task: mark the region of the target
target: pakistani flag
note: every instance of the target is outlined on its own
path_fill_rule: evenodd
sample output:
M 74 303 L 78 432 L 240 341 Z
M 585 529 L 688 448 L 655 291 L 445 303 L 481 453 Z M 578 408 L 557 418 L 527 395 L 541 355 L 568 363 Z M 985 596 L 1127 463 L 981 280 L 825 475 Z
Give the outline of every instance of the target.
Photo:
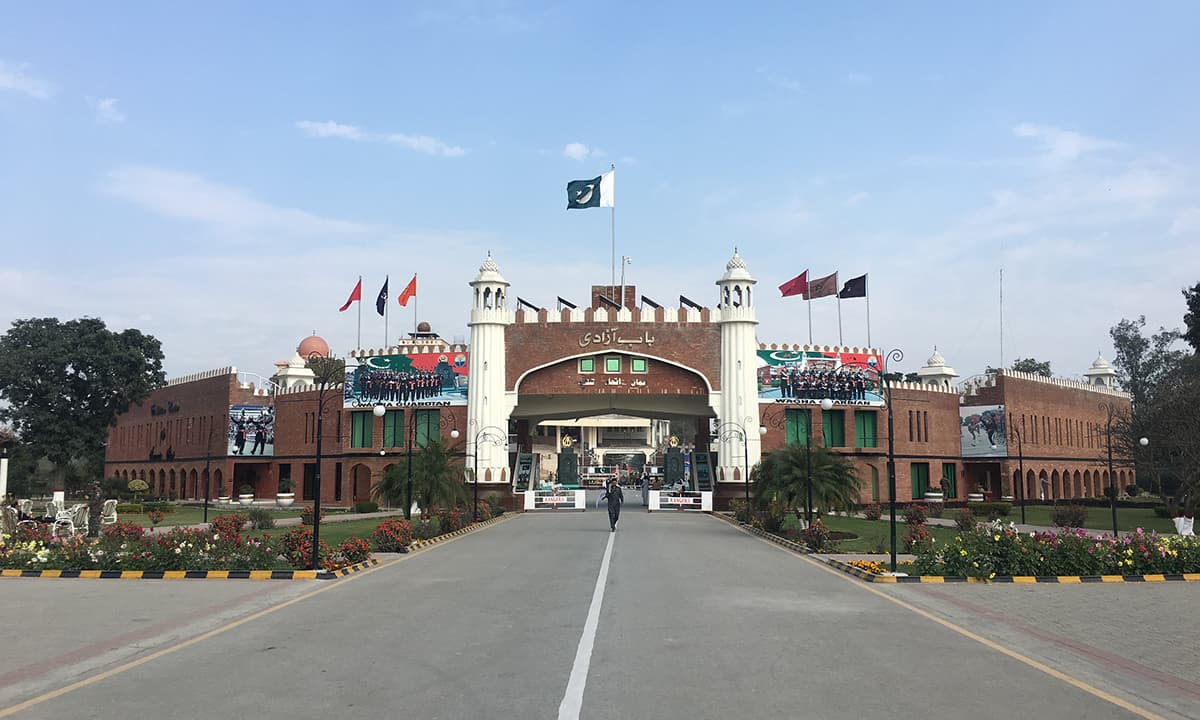
M 611 170 L 603 175 L 590 180 L 577 180 L 567 183 L 567 192 L 568 200 L 567 209 L 579 209 L 595 207 L 614 207 L 614 186 L 615 170 Z

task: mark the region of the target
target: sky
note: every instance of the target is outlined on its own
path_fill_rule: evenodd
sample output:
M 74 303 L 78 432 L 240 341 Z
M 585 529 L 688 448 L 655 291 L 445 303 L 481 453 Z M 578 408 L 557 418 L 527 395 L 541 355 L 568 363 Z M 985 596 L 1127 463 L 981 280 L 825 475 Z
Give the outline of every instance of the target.
M 1079 377 L 1099 352 L 1112 359 L 1109 327 L 1144 314 L 1150 329 L 1182 326 L 1182 288 L 1200 281 L 1200 95 L 1195 91 L 1200 7 L 1193 3 L 1013 2 L 983 8 L 944 3 L 631 3 L 576 6 L 516 2 L 288 3 L 23 3 L 0 8 L 0 328 L 27 317 L 100 317 L 114 330 L 133 326 L 162 340 L 168 377 L 229 365 L 268 376 L 314 330 L 342 355 L 356 348 L 358 310 L 337 311 L 363 276 L 362 345 L 382 347 L 385 327 L 372 302 L 387 276 L 393 299 L 416 273 L 417 302 L 389 310 L 390 345 L 422 319 L 448 339 L 467 338 L 471 279 L 490 250 L 516 296 L 553 309 L 557 295 L 584 306 L 591 286 L 610 280 L 613 254 L 630 257 L 625 280 L 661 304 L 675 305 L 680 294 L 709 305 L 735 246 L 757 280 L 760 342 L 807 342 L 809 306 L 774 289 L 798 273 L 869 276 L 872 345 L 906 353 L 893 370 L 915 371 L 936 347 L 964 378 L 1023 356 L 1050 361 L 1057 376 Z M 566 182 L 595 176 L 615 165 L 616 209 L 566 210 Z M 837 302 L 827 298 L 811 302 L 813 340 L 838 343 Z M 866 301 L 841 302 L 843 343 L 867 344 Z

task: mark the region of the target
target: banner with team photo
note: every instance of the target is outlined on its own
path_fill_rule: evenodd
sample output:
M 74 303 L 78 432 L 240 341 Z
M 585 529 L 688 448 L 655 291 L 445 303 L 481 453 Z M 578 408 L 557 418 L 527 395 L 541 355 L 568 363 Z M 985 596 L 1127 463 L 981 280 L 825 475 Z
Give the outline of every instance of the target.
M 1008 456 L 1005 409 L 1003 405 L 987 405 L 985 406 L 960 406 L 960 432 L 961 456 L 965 458 L 976 458 L 991 457 L 1002 458 Z
M 230 456 L 272 456 L 275 442 L 275 420 L 273 407 L 256 405 L 230 405 L 227 451 Z
M 879 360 L 876 354 L 810 350 L 757 350 L 757 371 L 759 402 L 803 405 L 819 404 L 822 399 L 828 398 L 841 405 L 856 405 L 882 407 L 884 403 L 879 384 Z
M 467 395 L 468 354 L 464 352 L 439 352 L 385 355 L 358 358 L 358 366 L 347 366 L 344 388 L 344 407 L 372 407 L 376 405 L 390 407 L 466 405 Z

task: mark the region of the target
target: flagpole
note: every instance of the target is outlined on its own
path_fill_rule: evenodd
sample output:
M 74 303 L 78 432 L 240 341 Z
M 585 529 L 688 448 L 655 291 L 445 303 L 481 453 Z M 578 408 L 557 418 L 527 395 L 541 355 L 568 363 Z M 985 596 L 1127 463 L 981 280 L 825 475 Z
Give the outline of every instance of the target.
M 1000 320 L 1000 368 L 1004 368 L 1004 340 L 1003 325 L 1004 321 L 1003 310 L 1003 268 L 1001 267 L 999 271 L 999 300 L 1000 304 L 999 308 Z
M 808 313 L 808 325 L 809 345 L 813 345 L 812 328 L 811 303 L 811 283 L 806 277 L 805 281 L 806 285 L 805 293 L 805 297 Z
M 843 345 L 842 328 L 841 295 L 840 289 L 837 293 L 838 322 L 839 324 L 839 346 Z M 838 287 L 838 273 L 834 272 L 834 288 Z
M 362 307 L 361 290 L 361 285 L 362 277 L 360 274 L 359 279 L 359 291 L 360 297 L 358 301 L 358 323 L 356 339 L 356 345 L 358 349 L 362 349 L 361 336 L 361 311 Z
M 867 315 L 867 321 L 868 349 L 871 349 L 871 334 L 869 294 L 869 273 L 864 279 L 864 291 L 866 299 Z
M 414 335 L 417 331 L 417 308 L 418 298 L 415 292 L 413 296 L 414 302 L 413 328 Z M 413 281 L 415 283 L 417 275 L 415 273 Z
M 615 267 L 615 201 L 611 207 L 611 269 L 612 269 L 610 289 L 610 297 L 612 294 L 612 290 L 615 289 L 615 279 L 616 281 Z M 615 172 L 615 163 L 610 163 L 610 171 Z M 619 301 L 623 304 L 623 298 Z M 615 174 L 614 176 L 614 185 L 615 183 Z
M 384 343 L 383 347 L 386 354 L 388 346 L 388 327 L 389 309 L 390 303 L 388 302 L 389 298 L 385 296 L 384 301 L 384 316 L 385 322 Z M 385 287 L 388 287 L 390 276 L 385 276 Z

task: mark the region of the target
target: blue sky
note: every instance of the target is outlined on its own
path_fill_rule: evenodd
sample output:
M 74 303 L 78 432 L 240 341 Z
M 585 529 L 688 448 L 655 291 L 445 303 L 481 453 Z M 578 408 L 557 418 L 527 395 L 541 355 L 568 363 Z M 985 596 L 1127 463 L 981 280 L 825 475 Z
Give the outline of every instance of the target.
M 384 329 L 370 302 L 389 273 L 393 297 L 413 273 L 419 273 L 418 313 L 446 337 L 467 335 L 468 282 L 489 249 L 520 296 L 551 307 L 556 295 L 580 301 L 610 274 L 609 211 L 565 211 L 565 183 L 617 166 L 616 253 L 633 257 L 627 280 L 662 303 L 683 294 L 707 303 L 735 245 L 762 285 L 771 288 L 807 268 L 815 275 L 870 273 L 873 345 L 904 348 L 911 371 L 937 346 L 963 376 L 1000 361 L 999 270 L 1005 271 L 1005 362 L 1024 355 L 1050 360 L 1059 375 L 1079 375 L 1099 350 L 1111 357 L 1108 327 L 1143 313 L 1152 326 L 1182 324 L 1181 288 L 1200 280 L 1200 188 L 1197 183 L 1200 101 L 1194 89 L 1200 9 L 1190 3 L 1009 3 L 965 11 L 958 4 L 759 4 L 747 9 L 692 3 L 612 4 L 571 11 L 557 5 L 476 2 L 419 4 L 207 3 L 185 9 L 154 3 L 9 5 L 0 18 L 0 324 L 30 316 L 100 316 L 115 328 L 135 326 L 162 339 L 171 376 L 229 364 L 264 374 L 314 328 L 341 354 L 355 347 L 355 312 L 337 313 L 359 274 L 364 275 L 363 345 L 381 346 Z M 771 291 L 759 295 L 760 341 L 804 342 L 809 334 L 803 302 Z M 837 342 L 836 304 L 826 299 L 812 304 L 815 340 Z M 845 343 L 865 344 L 864 303 L 842 304 Z M 395 307 L 390 336 L 412 328 L 413 312 Z

